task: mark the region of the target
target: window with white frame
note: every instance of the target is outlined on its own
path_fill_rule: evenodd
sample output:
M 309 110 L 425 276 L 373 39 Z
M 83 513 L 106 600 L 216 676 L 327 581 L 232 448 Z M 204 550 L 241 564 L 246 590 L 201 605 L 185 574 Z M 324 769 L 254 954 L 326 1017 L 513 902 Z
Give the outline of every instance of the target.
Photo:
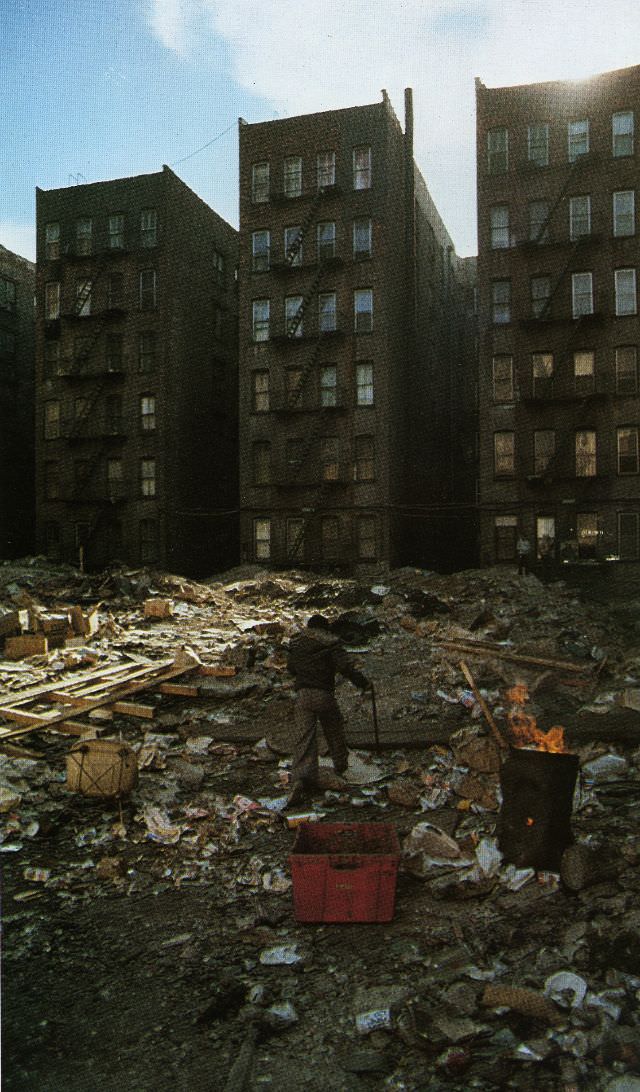
M 373 481 L 375 478 L 375 460 L 374 437 L 369 435 L 361 435 L 355 437 L 354 444 L 354 481 L 358 482 Z
M 321 556 L 323 561 L 330 562 L 334 562 L 338 560 L 339 556 L 339 521 L 337 517 L 331 516 L 324 516 L 321 520 Z
M 61 295 L 60 286 L 60 282 L 56 281 L 52 282 L 47 282 L 45 286 L 45 320 L 57 320 L 60 316 L 60 301 Z
M 353 149 L 353 190 L 366 190 L 371 188 L 372 182 L 371 148 L 368 146 L 358 146 Z
M 334 364 L 324 364 L 320 370 L 320 405 L 323 407 L 335 407 L 337 404 L 337 366 Z
M 75 248 L 76 254 L 84 256 L 92 254 L 92 219 L 84 217 L 77 219 L 75 227 Z
M 268 412 L 270 408 L 269 372 L 265 370 L 258 370 L 253 372 L 252 381 L 252 408 L 254 412 Z
M 252 479 L 254 485 L 266 485 L 271 483 L 271 445 L 269 441 L 257 441 L 252 446 Z
M 269 299 L 258 299 L 253 301 L 252 306 L 252 330 L 254 342 L 263 342 L 269 340 L 270 334 L 270 303 Z
M 632 155 L 634 151 L 634 115 L 633 111 L 622 111 L 612 115 L 612 151 L 614 157 L 619 157 Z
M 123 249 L 125 241 L 125 218 L 122 213 L 108 215 L 108 245 L 109 249 Z
M 158 224 L 156 208 L 148 208 L 141 211 L 140 220 L 140 242 L 142 247 L 146 248 L 155 247 L 157 243 L 157 230 Z
M 619 346 L 615 348 L 616 392 L 623 395 L 631 394 L 635 396 L 638 392 L 637 346 Z
M 143 458 L 140 462 L 141 495 L 144 497 L 154 497 L 156 494 L 156 460 Z
M 495 557 L 497 562 L 501 562 L 514 560 L 516 556 L 517 529 L 518 521 L 516 516 L 495 516 L 494 521 Z
M 257 561 L 266 561 L 270 559 L 271 555 L 271 520 L 268 518 L 262 518 L 253 520 L 254 559 Z
M 57 260 L 60 256 L 60 222 L 50 222 L 45 225 L 45 257 L 49 260 Z
M 573 356 L 573 365 L 575 389 L 577 393 L 586 395 L 590 393 L 594 390 L 595 382 L 595 354 L 594 350 L 588 349 L 574 351 Z
M 490 226 L 491 248 L 494 249 L 509 248 L 510 244 L 509 215 L 509 205 L 497 205 L 490 208 Z
M 511 280 L 497 280 L 492 282 L 491 288 L 492 296 L 492 320 L 494 324 L 505 324 L 511 321 Z
M 534 465 L 533 469 L 535 477 L 543 476 L 549 468 L 555 456 L 556 446 L 556 434 L 554 430 L 546 429 L 541 430 L 534 430 L 533 436 L 534 446 Z
M 255 272 L 261 272 L 268 271 L 270 266 L 270 232 L 265 229 L 252 232 L 252 270 Z
M 570 239 L 575 240 L 581 237 L 590 235 L 591 231 L 591 199 L 590 195 L 578 195 L 570 198 L 569 206 L 570 232 Z
M 61 423 L 60 402 L 56 400 L 45 402 L 44 409 L 44 439 L 55 439 L 59 438 L 61 434 L 60 427 Z
M 543 560 L 546 558 L 553 558 L 555 550 L 555 539 L 556 535 L 555 524 L 555 517 L 551 516 L 536 516 L 536 556 L 538 560 Z
M 139 310 L 144 311 L 155 309 L 157 300 L 156 291 L 157 284 L 156 271 L 153 269 L 140 270 L 139 279 Z
M 76 281 L 75 301 L 75 315 L 81 317 L 86 317 L 91 314 L 92 306 L 92 280 L 88 278 L 81 278 Z
M 620 560 L 637 560 L 640 555 L 640 512 L 618 512 L 618 555 Z
M 336 249 L 336 223 L 331 221 L 318 222 L 316 235 L 317 243 L 317 256 L 318 262 L 326 261 L 335 257 Z
M 140 398 L 140 415 L 141 427 L 143 431 L 155 431 L 156 427 L 156 398 L 154 394 L 143 394 Z
M 540 167 L 547 166 L 549 162 L 549 126 L 546 122 L 528 125 L 527 141 L 528 155 L 528 161 L 532 164 Z
M 594 310 L 593 287 L 593 277 L 591 272 L 572 273 L 572 317 L 577 318 L 587 315 L 593 314 Z
M 370 288 L 362 288 L 354 290 L 354 328 L 356 333 L 367 333 L 373 331 L 373 290 Z
M 615 270 L 615 310 L 616 316 L 635 315 L 637 311 L 636 284 L 636 270 L 634 269 L 621 269 Z
M 268 202 L 270 191 L 270 173 L 268 160 L 252 164 L 252 203 L 263 203 Z
M 595 430 L 577 430 L 575 436 L 575 469 L 576 477 L 595 477 L 597 472 L 596 449 L 596 434 Z
M 513 476 L 515 472 L 515 433 L 510 430 L 503 430 L 494 433 L 494 474 L 497 476 Z
M 638 474 L 639 469 L 638 448 L 638 426 L 626 426 L 617 428 L 617 469 L 619 475 Z
M 529 240 L 538 243 L 545 243 L 549 241 L 548 223 L 550 208 L 549 202 L 544 200 L 537 200 L 529 203 Z
M 154 332 L 146 332 L 139 333 L 138 342 L 138 370 L 141 372 L 147 372 L 151 371 L 155 368 L 156 358 L 156 336 Z
M 376 516 L 359 516 L 356 525 L 357 551 L 358 560 L 365 561 L 371 561 L 376 559 L 377 553 L 377 537 Z
M 499 174 L 508 171 L 508 129 L 501 127 L 492 129 L 487 132 L 487 168 L 489 174 Z
M 512 402 L 514 398 L 513 356 L 502 354 L 493 357 L 493 402 Z
M 335 185 L 335 170 L 336 158 L 335 151 L 331 150 L 327 150 L 317 153 L 317 187 L 320 189 Z
M 374 369 L 373 362 L 369 361 L 356 362 L 356 406 L 372 406 L 374 403 Z
M 304 332 L 303 313 L 303 297 L 299 295 L 285 297 L 284 305 L 285 325 L 285 332 L 288 337 L 295 338 L 302 337 Z
M 552 393 L 553 389 L 554 367 L 554 355 L 550 352 L 534 352 L 531 357 L 533 392 L 534 397 L 549 397 Z
M 339 470 L 339 445 L 337 436 L 325 436 L 320 438 L 320 476 L 322 481 L 333 481 L 338 480 Z
M 335 292 L 328 292 L 318 294 L 318 326 L 320 333 L 325 333 L 337 330 L 337 296 Z
M 551 279 L 547 276 L 537 276 L 530 279 L 531 311 L 532 317 L 540 319 L 549 318 L 551 313 L 550 307 L 551 303 Z
M 372 222 L 370 218 L 358 218 L 353 221 L 353 255 L 355 260 L 370 258 L 372 251 Z
M 631 236 L 635 234 L 635 190 L 629 190 L 627 191 L 618 191 L 613 193 L 613 233 L 614 237 L 620 237 Z
M 302 193 L 302 158 L 299 156 L 289 156 L 284 159 L 283 169 L 284 181 L 284 195 L 289 198 L 299 197 Z
M 589 153 L 589 119 L 573 121 L 568 123 L 568 158 L 570 162 L 574 162 L 578 157 Z

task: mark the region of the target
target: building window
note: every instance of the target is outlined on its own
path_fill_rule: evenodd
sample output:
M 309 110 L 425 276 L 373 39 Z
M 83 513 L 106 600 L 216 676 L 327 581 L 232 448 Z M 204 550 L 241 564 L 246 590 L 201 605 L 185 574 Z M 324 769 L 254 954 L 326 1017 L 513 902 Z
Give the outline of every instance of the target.
M 83 369 L 89 363 L 93 341 L 92 337 L 85 337 L 75 336 L 73 343 L 73 360 L 74 370 L 77 372 Z
M 119 333 L 114 333 L 106 335 L 105 348 L 105 358 L 106 366 L 108 371 L 121 371 L 123 366 L 123 335 Z
M 154 394 L 145 394 L 140 396 L 140 419 L 142 431 L 155 431 L 156 427 L 156 399 Z
M 635 234 L 635 191 L 621 191 L 613 193 L 613 233 L 614 237 L 620 237 L 631 236 Z
M 270 334 L 270 303 L 269 299 L 259 299 L 253 301 L 252 310 L 252 322 L 253 338 L 254 342 L 263 342 L 269 340 Z
M 335 161 L 336 163 L 335 151 L 330 150 L 319 152 L 317 156 L 317 185 L 318 189 L 335 185 Z
M 111 435 L 118 435 L 122 433 L 122 399 L 121 395 L 109 395 L 105 401 L 105 412 L 106 432 Z
M 302 193 L 302 158 L 298 156 L 289 156 L 284 159 L 284 195 L 288 198 L 299 197 Z
M 60 423 L 60 401 L 50 401 L 45 403 L 44 408 L 44 439 L 55 439 L 59 438 L 61 434 Z
M 303 337 L 303 318 L 304 312 L 302 295 L 285 297 L 284 305 L 285 319 L 285 332 L 288 338 Z
M 92 254 L 92 220 L 89 218 L 81 218 L 76 221 L 75 234 L 76 245 L 75 243 L 76 254 L 83 256 Z
M 639 469 L 638 456 L 638 427 L 619 427 L 617 430 L 617 463 L 619 475 L 638 474 Z
M 595 378 L 595 352 L 592 350 L 579 350 L 574 352 L 573 357 L 574 379 L 576 393 L 585 395 L 590 393 L 594 390 Z
M 510 244 L 509 217 L 509 207 L 506 205 L 497 205 L 490 208 L 490 222 L 491 244 L 492 249 L 508 248 Z
M 17 300 L 17 287 L 14 281 L 0 275 L 0 309 L 12 312 L 16 310 Z
M 494 433 L 494 474 L 497 476 L 513 476 L 515 472 L 515 433 L 512 431 L 501 431 Z
M 593 314 L 594 310 L 593 291 L 593 280 L 591 272 L 572 273 L 572 314 L 573 318 L 578 318 L 582 316 Z
M 591 199 L 590 195 L 575 196 L 570 198 L 569 207 L 570 231 L 570 239 L 574 240 L 591 234 Z
M 353 256 L 355 260 L 370 258 L 372 253 L 372 223 L 370 218 L 360 218 L 353 221 Z
M 320 437 L 320 457 L 321 479 L 324 481 L 333 481 L 338 480 L 339 469 L 338 458 L 338 436 Z
M 581 559 L 590 559 L 595 558 L 598 538 L 599 534 L 597 513 L 577 513 L 576 518 L 576 534 L 578 549 L 578 557 Z
M 323 516 L 321 522 L 321 556 L 323 561 L 328 562 L 334 562 L 338 560 L 339 556 L 339 522 L 337 517 L 329 516 Z
M 356 333 L 360 333 L 371 332 L 373 328 L 373 290 L 370 288 L 363 288 L 354 290 L 354 328 Z
M 496 562 L 506 562 L 514 560 L 516 556 L 517 526 L 517 517 L 513 516 L 497 516 L 494 520 L 495 554 Z
M 140 464 L 141 490 L 142 497 L 156 497 L 156 463 L 155 459 L 141 459 Z
M 513 359 L 511 355 L 501 355 L 493 357 L 493 398 L 494 402 L 512 402 L 514 399 L 514 390 Z
M 45 225 L 45 257 L 49 260 L 57 260 L 60 256 L 60 222 L 50 222 Z
M 47 339 L 45 342 L 44 365 L 44 378 L 50 378 L 55 376 L 59 373 L 60 359 L 60 342 L 56 339 Z
M 138 341 L 138 370 L 141 372 L 148 372 L 154 370 L 155 366 L 156 350 L 156 337 L 154 332 L 144 332 L 139 334 Z
M 292 479 L 296 478 L 300 471 L 303 463 L 304 451 L 304 441 L 300 438 L 296 437 L 287 439 L 286 444 L 286 465 L 287 473 Z
M 300 225 L 295 225 L 284 228 L 284 244 L 285 260 L 288 265 L 292 267 L 296 267 L 302 265 L 303 257 L 303 234 Z
M 252 476 L 254 485 L 266 485 L 270 483 L 271 479 L 271 446 L 269 441 L 258 441 L 253 444 L 252 449 Z
M 615 312 L 617 316 L 633 315 L 637 314 L 636 284 L 636 269 L 620 269 L 615 271 Z
M 353 190 L 366 190 L 371 188 L 372 180 L 371 147 L 367 146 L 358 146 L 353 149 Z
M 372 406 L 374 403 L 374 380 L 373 363 L 368 361 L 356 363 L 356 406 Z
M 625 111 L 613 114 L 612 119 L 612 151 L 614 157 L 628 156 L 633 154 L 634 150 L 634 116 L 633 111 Z
M 298 367 L 296 368 L 287 368 L 285 373 L 286 393 L 286 402 L 288 408 L 294 408 L 299 405 L 302 399 L 302 391 L 303 374 L 302 369 Z
M 637 346 L 618 346 L 615 350 L 616 384 L 616 390 L 618 394 L 636 394 L 638 390 Z
M 265 370 L 253 371 L 252 404 L 252 408 L 254 412 L 268 412 L 270 408 L 269 373 Z
M 215 280 L 219 287 L 224 288 L 225 284 L 225 272 L 226 266 L 225 257 L 223 253 L 216 249 L 214 249 L 212 263 L 214 276 Z
M 123 462 L 122 458 L 108 458 L 106 467 L 107 475 L 107 492 L 109 499 L 114 500 L 122 496 L 123 476 Z
M 45 286 L 45 320 L 57 320 L 60 316 L 60 282 L 57 281 L 53 282 L 47 282 Z
M 360 516 L 357 520 L 356 528 L 357 534 L 357 552 L 358 560 L 365 561 L 375 560 L 377 555 L 376 530 L 376 518 L 373 516 Z
M 333 364 L 322 365 L 320 372 L 320 405 L 323 407 L 335 407 L 337 404 L 337 366 Z
M 529 203 L 529 240 L 538 243 L 547 243 L 549 239 L 548 225 L 550 209 L 549 202 L 540 200 Z
M 578 430 L 575 435 L 575 463 L 576 477 L 595 477 L 597 472 L 596 457 L 596 434 L 595 430 Z
M 318 326 L 320 333 L 334 332 L 337 328 L 337 297 L 335 292 L 321 293 L 318 296 Z
M 268 161 L 262 161 L 252 165 L 252 203 L 263 203 L 268 202 L 270 191 L 270 170 Z
M 267 230 L 259 230 L 252 233 L 252 270 L 255 272 L 261 272 L 268 271 L 270 266 L 270 232 Z
M 80 317 L 86 317 L 91 314 L 92 304 L 92 279 L 83 278 L 76 281 L 75 306 L 75 314 Z
M 375 478 L 375 464 L 374 441 L 373 436 L 364 435 L 355 437 L 354 481 L 358 482 L 373 481 Z
M 287 555 L 289 559 L 299 557 L 303 547 L 305 532 L 305 521 L 301 518 L 287 518 L 286 523 L 286 541 Z
M 155 247 L 157 243 L 157 213 L 156 209 L 150 208 L 141 211 L 140 222 L 140 243 L 143 248 L 148 248 Z
M 494 324 L 505 324 L 511 321 L 511 280 L 500 280 L 498 281 L 493 281 L 491 286 L 492 296 L 492 320 Z
M 499 174 L 508 171 L 508 133 L 507 129 L 502 127 L 489 130 L 487 134 L 487 168 L 489 174 Z
M 59 466 L 57 461 L 47 461 L 44 466 L 44 494 L 45 500 L 54 500 L 59 499 L 60 493 L 59 484 Z
M 317 228 L 317 254 L 318 262 L 329 260 L 335 257 L 336 249 L 336 227 L 335 222 L 328 221 L 318 223 Z
M 123 301 L 123 274 L 120 272 L 113 272 L 108 275 L 107 286 L 107 309 L 121 308 Z
M 151 268 L 146 270 L 141 270 L 139 276 L 139 310 L 153 310 L 156 306 L 156 271 Z
M 574 162 L 579 157 L 589 153 L 589 122 L 587 118 L 583 120 L 569 122 L 568 127 L 568 157 L 570 162 Z
M 640 553 L 640 514 L 636 512 L 619 512 L 618 517 L 618 555 L 620 560 L 637 560 Z
M 93 408 L 91 402 L 86 397 L 79 397 L 74 399 L 73 407 L 74 413 L 74 427 L 82 424 L 87 420 L 91 418 L 95 418 L 95 414 L 92 411 Z
M 535 430 L 533 434 L 534 446 L 534 475 L 539 477 L 544 475 L 547 471 L 555 455 L 556 443 L 556 435 L 554 430 Z
M 532 317 L 541 319 L 550 317 L 551 293 L 551 279 L 547 276 L 532 277 L 530 281 L 531 311 Z
M 552 559 L 555 552 L 555 518 L 550 516 L 536 516 L 536 556 L 538 560 Z
M 539 167 L 547 166 L 549 162 L 549 126 L 546 122 L 537 124 L 532 124 L 528 126 L 528 161 L 532 164 Z
M 139 527 L 140 555 L 141 562 L 146 563 L 157 561 L 158 556 L 158 534 L 157 521 L 152 519 L 140 520 Z
M 16 345 L 16 341 L 14 332 L 0 329 L 0 354 L 4 356 L 11 356 L 15 355 Z
M 125 222 L 125 218 L 123 214 L 111 214 L 108 219 L 108 243 L 109 249 L 123 249 L 125 240 L 124 238 Z

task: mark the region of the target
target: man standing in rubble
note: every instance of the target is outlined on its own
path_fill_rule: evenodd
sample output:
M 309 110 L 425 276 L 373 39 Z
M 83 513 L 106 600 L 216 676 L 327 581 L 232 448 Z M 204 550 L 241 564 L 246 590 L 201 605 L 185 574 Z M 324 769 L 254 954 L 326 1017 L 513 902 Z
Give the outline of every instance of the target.
M 518 564 L 518 575 L 527 575 L 529 568 L 529 563 L 531 551 L 531 544 L 527 537 L 522 533 L 519 534 L 516 548 Z
M 287 667 L 293 675 L 296 692 L 295 713 L 296 739 L 291 779 L 292 785 L 288 805 L 297 805 L 318 786 L 318 755 L 317 722 L 322 726 L 336 773 L 341 776 L 348 766 L 348 751 L 345 740 L 343 718 L 335 696 L 335 674 L 340 673 L 363 691 L 371 688 L 371 683 L 353 664 L 336 636 L 331 633 L 329 621 L 317 613 L 308 619 L 306 629 L 291 641 Z

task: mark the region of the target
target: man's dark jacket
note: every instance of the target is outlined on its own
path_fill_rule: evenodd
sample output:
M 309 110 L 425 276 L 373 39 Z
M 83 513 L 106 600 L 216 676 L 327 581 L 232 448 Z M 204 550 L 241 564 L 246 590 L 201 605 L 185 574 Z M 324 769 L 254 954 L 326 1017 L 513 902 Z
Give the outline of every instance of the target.
M 349 679 L 353 684 L 362 689 L 368 688 L 370 682 L 353 664 L 338 639 L 331 633 L 319 628 L 308 628 L 290 642 L 287 667 L 294 677 L 294 689 L 314 688 L 333 693 L 335 688 L 335 675 L 338 673 Z

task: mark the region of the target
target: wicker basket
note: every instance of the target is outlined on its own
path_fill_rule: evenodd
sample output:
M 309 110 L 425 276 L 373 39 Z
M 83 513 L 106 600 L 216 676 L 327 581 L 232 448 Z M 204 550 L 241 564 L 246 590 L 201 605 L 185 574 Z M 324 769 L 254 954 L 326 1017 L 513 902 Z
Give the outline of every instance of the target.
M 66 785 L 68 790 L 85 796 L 107 798 L 118 798 L 126 795 L 134 789 L 138 780 L 138 772 L 136 755 L 130 746 L 121 740 L 90 739 L 76 743 L 68 753 L 66 763 L 67 780 Z

